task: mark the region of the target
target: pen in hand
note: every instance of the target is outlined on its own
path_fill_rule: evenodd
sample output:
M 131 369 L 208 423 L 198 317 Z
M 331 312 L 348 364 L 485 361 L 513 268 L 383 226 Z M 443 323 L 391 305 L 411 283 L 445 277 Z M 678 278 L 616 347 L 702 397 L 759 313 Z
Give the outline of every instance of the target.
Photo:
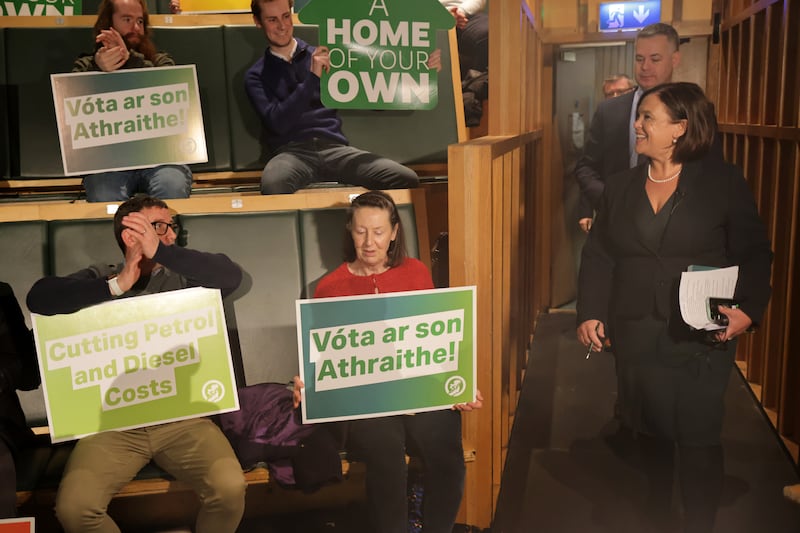
M 587 360 L 590 358 L 592 351 L 593 346 L 593 342 L 590 338 L 590 341 L 585 359 Z M 596 334 L 599 332 L 600 322 L 598 321 L 594 329 Z

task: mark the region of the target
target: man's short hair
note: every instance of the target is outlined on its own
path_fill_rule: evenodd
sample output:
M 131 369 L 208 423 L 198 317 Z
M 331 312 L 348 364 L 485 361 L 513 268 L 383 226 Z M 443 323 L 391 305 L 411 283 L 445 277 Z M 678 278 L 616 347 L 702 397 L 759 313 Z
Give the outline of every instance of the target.
M 114 234 L 118 244 L 124 254 L 126 251 L 126 246 L 121 236 L 125 227 L 121 220 L 127 215 L 133 212 L 138 212 L 146 208 L 155 207 L 160 208 L 169 209 L 166 203 L 162 200 L 151 196 L 143 195 L 136 195 L 119 206 L 114 216 Z
M 660 35 L 665 36 L 670 44 L 672 45 L 673 51 L 678 51 L 680 42 L 678 34 L 674 27 L 668 24 L 659 22 L 646 26 L 639 31 L 636 36 L 636 41 L 642 38 L 651 38 Z
M 627 86 L 625 90 L 619 91 L 615 91 L 611 96 L 618 96 L 625 93 L 629 92 L 634 89 L 635 85 L 634 81 L 630 77 L 625 74 L 614 74 L 604 79 L 602 86 L 602 90 L 605 98 L 609 98 L 610 97 L 607 87 L 611 84 L 615 83 L 621 80 L 625 82 Z
M 251 11 L 254 17 L 260 20 L 261 18 L 261 8 L 262 4 L 266 3 L 270 3 L 279 0 L 251 0 Z M 292 9 L 294 5 L 294 0 L 288 0 L 289 8 Z
M 604 87 L 607 84 L 616 82 L 620 80 L 625 80 L 628 84 L 628 86 L 632 88 L 634 85 L 633 81 L 628 75 L 620 73 L 621 74 L 617 74 L 611 75 L 604 79 L 603 83 Z

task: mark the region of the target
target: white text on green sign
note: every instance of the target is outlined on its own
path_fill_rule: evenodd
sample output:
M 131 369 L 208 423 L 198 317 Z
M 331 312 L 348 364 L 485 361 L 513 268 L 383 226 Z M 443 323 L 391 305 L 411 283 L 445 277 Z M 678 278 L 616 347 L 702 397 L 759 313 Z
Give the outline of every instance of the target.
M 64 103 L 66 122 L 71 130 L 72 146 L 77 149 L 187 133 L 186 114 L 190 105 L 188 84 L 169 85 L 65 98 Z
M 201 356 L 197 340 L 201 337 L 220 334 L 219 326 L 216 321 L 214 308 L 209 307 L 194 310 L 171 317 L 169 321 L 143 321 L 48 341 L 44 347 L 48 370 L 70 369 L 73 391 L 98 386 L 101 397 L 101 406 L 104 411 L 146 402 L 176 395 L 175 368 L 199 364 Z M 165 342 L 170 346 L 164 350 Z
M 316 365 L 315 387 L 316 391 L 323 391 L 418 377 L 454 371 L 458 368 L 458 347 L 463 338 L 464 313 L 461 309 L 449 311 L 381 321 L 369 322 L 346 327 L 334 327 L 309 330 L 309 360 Z

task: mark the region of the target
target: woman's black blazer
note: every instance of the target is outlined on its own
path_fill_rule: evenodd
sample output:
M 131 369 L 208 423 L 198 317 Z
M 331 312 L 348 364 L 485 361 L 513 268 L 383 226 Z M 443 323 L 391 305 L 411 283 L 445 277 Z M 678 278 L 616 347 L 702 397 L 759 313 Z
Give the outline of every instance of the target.
M 713 155 L 684 165 L 673 202 L 663 207 L 671 212 L 659 245 L 648 247 L 634 218 L 638 202 L 646 201 L 647 164 L 613 175 L 606 185 L 601 210 L 582 251 L 577 308 L 579 324 L 588 319 L 597 319 L 613 327 L 614 320 L 639 318 L 653 314 L 665 318 L 677 315 L 679 275 L 692 264 L 716 267 L 739 266 L 739 275 L 735 296 L 742 310 L 757 324 L 760 320 L 770 297 L 770 272 L 772 255 L 764 224 L 759 217 L 752 193 L 739 168 Z

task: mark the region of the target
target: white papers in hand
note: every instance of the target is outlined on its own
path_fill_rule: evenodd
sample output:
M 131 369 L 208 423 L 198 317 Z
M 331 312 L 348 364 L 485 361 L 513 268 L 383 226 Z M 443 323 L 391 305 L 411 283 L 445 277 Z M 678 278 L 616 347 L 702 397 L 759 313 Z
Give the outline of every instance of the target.
M 738 278 L 738 266 L 704 270 L 693 270 L 682 273 L 679 290 L 679 301 L 682 318 L 688 325 L 695 329 L 716 330 L 726 328 L 711 321 L 708 303 L 708 298 L 733 298 Z

